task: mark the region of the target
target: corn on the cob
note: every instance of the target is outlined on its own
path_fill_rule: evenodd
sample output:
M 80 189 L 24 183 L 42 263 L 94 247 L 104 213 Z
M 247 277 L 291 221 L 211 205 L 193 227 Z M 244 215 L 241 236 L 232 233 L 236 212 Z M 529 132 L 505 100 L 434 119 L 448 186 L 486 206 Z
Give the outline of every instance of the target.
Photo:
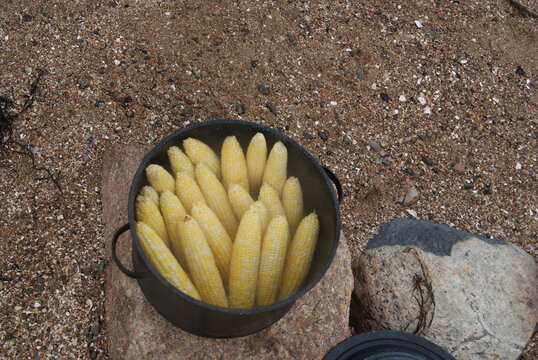
M 251 140 L 247 149 L 246 158 L 247 169 L 251 194 L 257 194 L 261 186 L 267 159 L 267 147 L 265 138 L 262 133 L 257 133 Z
M 249 308 L 253 307 L 255 299 L 261 246 L 261 232 L 259 215 L 252 209 L 246 212 L 241 220 L 233 246 L 232 256 L 230 269 L 229 292 L 230 307 L 235 308 Z
M 295 177 L 291 177 L 287 179 L 282 192 L 282 204 L 285 210 L 291 231 L 294 234 L 298 226 L 304 215 L 303 195 L 301 186 L 299 180 Z
M 212 171 L 204 164 L 201 163 L 195 166 L 195 174 L 197 181 L 204 196 L 207 204 L 216 214 L 227 231 L 230 238 L 234 238 L 238 227 L 238 221 L 234 213 L 225 190 L 223 186 Z
M 272 186 L 280 197 L 287 175 L 287 150 L 284 144 L 280 142 L 275 143 L 269 154 L 266 165 L 264 171 L 263 179 L 263 183 L 266 183 Z
M 282 204 L 277 193 L 274 188 L 269 185 L 264 183 L 260 189 L 259 200 L 263 202 L 267 209 L 269 214 L 269 220 L 278 215 L 286 215 Z
M 316 213 L 311 213 L 302 220 L 299 225 L 291 243 L 290 243 L 282 277 L 282 281 L 280 290 L 278 300 L 283 300 L 296 293 L 302 284 L 309 270 L 319 233 L 319 221 Z
M 151 164 L 146 169 L 146 173 L 148 180 L 151 185 L 159 194 L 166 190 L 175 191 L 175 184 L 174 177 L 165 169 L 161 165 Z
M 200 295 L 188 276 L 161 239 L 148 225 L 142 222 L 137 222 L 136 231 L 139 237 L 141 245 L 145 253 L 153 265 L 162 276 L 180 291 L 198 300 L 201 300 Z
M 195 220 L 187 214 L 180 223 L 178 228 L 184 249 L 186 258 L 193 281 L 203 301 L 209 304 L 224 307 L 228 307 L 228 303 L 223 284 L 212 253 L 203 231 Z
M 229 136 L 224 139 L 221 151 L 221 168 L 223 184 L 225 189 L 229 189 L 230 185 L 234 184 L 238 184 L 244 188 L 248 193 L 249 189 L 249 184 L 246 161 L 242 148 L 235 136 Z
M 254 201 L 248 192 L 240 185 L 236 184 L 232 184 L 228 189 L 228 196 L 232 207 L 237 218 L 241 219 L 243 215 L 249 208 L 254 202 Z
M 170 247 L 170 243 L 165 223 L 158 208 L 150 198 L 138 195 L 136 199 L 135 208 L 137 220 L 143 222 L 153 229 L 162 240 L 169 249 Z
M 215 213 L 205 204 L 198 202 L 193 205 L 191 212 L 192 216 L 197 222 L 203 231 L 214 256 L 216 264 L 224 284 L 227 284 L 229 277 L 230 264 L 232 252 L 233 244 L 231 239 Z
M 171 249 L 184 270 L 188 272 L 188 267 L 185 258 L 184 252 L 179 234 L 178 227 L 179 224 L 182 219 L 187 213 L 181 202 L 172 192 L 166 190 L 161 194 L 160 201 L 160 208 L 166 227 L 171 245 Z
M 180 148 L 176 146 L 171 146 L 167 151 L 168 156 L 172 170 L 174 175 L 179 172 L 184 171 L 190 176 L 194 179 L 194 166 L 189 158 Z
M 201 141 L 196 139 L 188 138 L 183 141 L 183 145 L 186 152 L 188 156 L 195 166 L 201 163 L 205 163 L 214 174 L 220 179 L 221 177 L 220 161 L 217 155 L 211 148 Z
M 270 221 L 268 210 L 262 201 L 258 200 L 253 203 L 249 209 L 252 209 L 257 212 L 260 218 L 261 230 L 262 238 Z
M 258 306 L 268 306 L 276 302 L 286 256 L 286 251 L 289 238 L 289 234 L 288 223 L 285 216 L 276 216 L 271 220 L 263 237 L 257 287 L 256 302 Z
M 155 205 L 159 206 L 159 195 L 155 189 L 153 187 L 149 186 L 143 186 L 140 192 L 141 197 L 142 196 L 144 196 L 150 198 L 155 204 Z
M 178 172 L 176 175 L 176 193 L 179 199 L 184 206 L 188 213 L 190 212 L 193 204 L 197 202 L 207 203 L 195 179 L 190 177 L 187 172 Z

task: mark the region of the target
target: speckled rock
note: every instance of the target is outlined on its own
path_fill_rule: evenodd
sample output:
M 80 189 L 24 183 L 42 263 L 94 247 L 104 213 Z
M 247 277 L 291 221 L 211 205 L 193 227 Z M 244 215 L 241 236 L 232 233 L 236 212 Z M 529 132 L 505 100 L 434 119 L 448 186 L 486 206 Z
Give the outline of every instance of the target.
M 384 225 L 380 232 L 367 246 L 365 251 L 354 266 L 355 284 L 352 322 L 359 330 L 392 329 L 416 333 L 429 339 L 446 349 L 459 359 L 517 359 L 532 335 L 538 320 L 538 269 L 532 257 L 515 245 L 500 240 L 475 237 L 468 233 L 442 225 L 416 220 L 397 219 Z
M 108 349 L 110 359 L 185 359 L 313 359 L 322 358 L 325 353 L 338 343 L 350 336 L 349 324 L 349 306 L 353 285 L 349 250 L 345 239 L 341 238 L 340 245 L 333 263 L 322 280 L 292 307 L 288 314 L 267 329 L 246 337 L 231 339 L 208 339 L 189 334 L 173 326 L 163 319 L 146 300 L 136 281 L 124 276 L 111 261 L 110 242 L 112 235 L 117 228 L 127 221 L 127 201 L 130 182 L 141 159 L 148 149 L 129 145 L 115 145 L 105 151 L 103 171 L 103 217 L 105 221 L 105 237 L 107 241 L 107 257 L 105 302 Z M 130 237 L 123 235 L 118 244 L 118 252 L 123 262 L 130 268 Z

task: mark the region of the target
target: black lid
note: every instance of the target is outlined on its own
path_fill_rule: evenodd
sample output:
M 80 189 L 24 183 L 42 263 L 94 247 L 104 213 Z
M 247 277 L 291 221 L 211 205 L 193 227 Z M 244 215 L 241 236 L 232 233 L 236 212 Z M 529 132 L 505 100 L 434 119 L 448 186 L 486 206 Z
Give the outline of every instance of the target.
M 385 330 L 379 331 L 373 331 L 357 335 L 347 339 L 340 343 L 327 353 L 323 360 L 430 360 L 457 360 L 440 347 L 426 339 L 415 335 L 399 331 Z

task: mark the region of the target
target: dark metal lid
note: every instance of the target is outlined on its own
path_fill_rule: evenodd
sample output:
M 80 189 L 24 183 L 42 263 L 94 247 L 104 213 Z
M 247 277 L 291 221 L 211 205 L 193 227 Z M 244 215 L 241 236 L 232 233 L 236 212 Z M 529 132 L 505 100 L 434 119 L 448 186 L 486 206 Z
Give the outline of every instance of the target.
M 327 353 L 323 360 L 431 360 L 457 360 L 440 347 L 425 338 L 404 332 L 388 330 L 381 330 L 379 331 L 373 331 L 357 335 L 347 339 L 340 343 Z

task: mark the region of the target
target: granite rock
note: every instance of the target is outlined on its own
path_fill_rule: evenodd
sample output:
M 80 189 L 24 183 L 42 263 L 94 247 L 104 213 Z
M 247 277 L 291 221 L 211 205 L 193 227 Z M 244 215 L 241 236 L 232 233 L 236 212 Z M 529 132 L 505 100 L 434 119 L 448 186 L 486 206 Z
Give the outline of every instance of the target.
M 349 249 L 345 238 L 341 238 L 339 247 L 333 263 L 321 281 L 298 301 L 284 317 L 268 328 L 252 335 L 231 339 L 207 339 L 190 334 L 175 327 L 162 318 L 146 300 L 136 281 L 123 275 L 111 261 L 110 242 L 114 231 L 127 221 L 127 202 L 129 185 L 140 161 L 149 148 L 127 145 L 114 145 L 105 150 L 103 166 L 103 217 L 105 221 L 105 233 L 107 253 L 106 280 L 105 305 L 106 309 L 105 328 L 110 359 L 225 359 L 320 359 L 334 346 L 351 335 L 349 328 L 349 305 L 353 288 Z M 131 240 L 128 235 L 123 235 L 118 242 L 118 255 L 125 265 L 130 268 Z
M 471 359 L 517 359 L 532 335 L 538 320 L 538 269 L 532 257 L 516 246 L 502 240 L 482 238 L 447 226 L 416 220 L 397 219 L 383 226 L 379 234 L 369 242 L 363 254 L 354 264 L 355 285 L 351 317 L 353 326 L 360 331 L 379 329 L 390 329 L 411 332 L 425 337 L 444 348 L 460 360 Z

